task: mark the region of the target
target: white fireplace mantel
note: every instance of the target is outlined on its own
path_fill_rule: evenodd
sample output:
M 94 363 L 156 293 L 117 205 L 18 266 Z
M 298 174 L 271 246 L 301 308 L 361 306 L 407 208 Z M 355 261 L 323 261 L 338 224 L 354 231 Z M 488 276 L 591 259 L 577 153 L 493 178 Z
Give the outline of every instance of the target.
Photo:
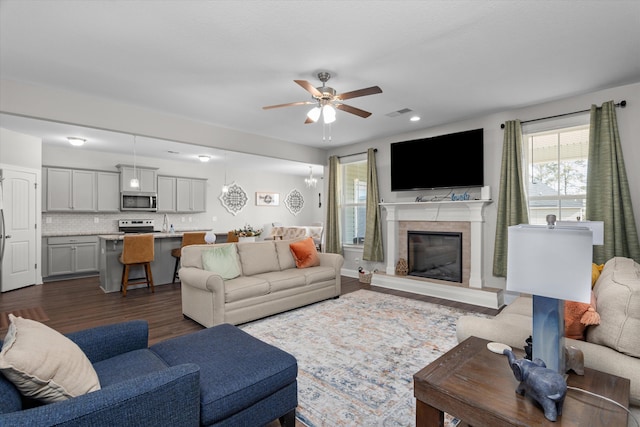
M 483 263 L 483 236 L 484 210 L 487 205 L 491 204 L 493 200 L 477 200 L 451 201 L 447 200 L 435 202 L 414 202 L 380 203 L 381 207 L 386 211 L 387 235 L 386 244 L 386 275 L 394 275 L 399 253 L 398 248 L 399 224 L 402 221 L 455 221 L 468 222 L 470 226 L 470 263 L 469 290 L 476 290 L 481 291 L 484 286 Z M 396 282 L 400 279 L 396 276 L 392 279 Z M 413 284 L 408 286 L 413 288 Z

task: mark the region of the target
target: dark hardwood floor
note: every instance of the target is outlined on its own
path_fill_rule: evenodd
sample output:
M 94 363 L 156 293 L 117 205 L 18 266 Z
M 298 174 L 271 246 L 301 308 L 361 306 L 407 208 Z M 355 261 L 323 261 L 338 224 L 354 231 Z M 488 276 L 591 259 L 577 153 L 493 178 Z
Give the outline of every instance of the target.
M 202 329 L 202 326 L 182 315 L 179 283 L 156 286 L 154 294 L 145 288 L 129 290 L 125 298 L 119 293 L 105 294 L 99 287 L 98 276 L 52 282 L 20 289 L 0 294 L 0 312 L 8 312 L 14 310 L 41 307 L 49 319 L 42 322 L 61 332 L 66 333 L 95 326 L 135 319 L 146 319 L 149 324 L 149 340 L 151 344 L 194 331 Z M 361 289 L 366 289 L 490 314 L 496 314 L 497 310 L 488 309 L 409 293 L 391 290 L 360 283 L 358 279 L 342 276 L 342 295 Z M 6 327 L 0 330 L 0 339 L 6 334 Z

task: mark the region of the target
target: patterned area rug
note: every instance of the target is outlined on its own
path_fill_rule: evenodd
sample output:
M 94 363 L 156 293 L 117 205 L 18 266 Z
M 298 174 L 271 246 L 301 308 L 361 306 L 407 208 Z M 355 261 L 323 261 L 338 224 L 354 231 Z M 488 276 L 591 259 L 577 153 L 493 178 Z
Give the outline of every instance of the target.
M 360 290 L 340 297 L 241 326 L 243 330 L 294 355 L 299 363 L 298 385 L 299 404 L 297 414 L 299 420 L 310 427 L 331 426 L 415 426 L 415 399 L 413 395 L 413 375 L 429 363 L 456 345 L 455 326 L 458 317 L 465 314 L 481 315 L 447 307 L 366 290 Z M 447 415 L 446 425 L 456 425 L 455 421 Z
M 0 329 L 7 329 L 10 323 L 9 322 L 8 315 L 11 313 L 18 317 L 29 319 L 41 322 L 49 320 L 49 319 L 42 307 L 38 306 L 39 307 L 35 307 L 9 311 L 0 313 Z

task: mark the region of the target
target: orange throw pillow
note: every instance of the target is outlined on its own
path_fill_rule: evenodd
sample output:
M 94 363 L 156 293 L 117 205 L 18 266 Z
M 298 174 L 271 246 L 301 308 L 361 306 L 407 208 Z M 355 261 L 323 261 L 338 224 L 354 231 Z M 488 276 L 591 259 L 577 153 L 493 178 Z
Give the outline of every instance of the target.
M 313 240 L 310 236 L 309 238 L 296 242 L 290 244 L 290 249 L 294 257 L 297 268 L 305 268 L 320 265 L 320 261 L 316 247 Z
M 596 325 L 600 323 L 600 317 L 596 310 L 596 302 L 594 293 L 591 291 L 591 303 L 589 304 L 572 301 L 565 301 L 565 337 L 583 341 L 585 332 L 587 326 L 592 325 Z

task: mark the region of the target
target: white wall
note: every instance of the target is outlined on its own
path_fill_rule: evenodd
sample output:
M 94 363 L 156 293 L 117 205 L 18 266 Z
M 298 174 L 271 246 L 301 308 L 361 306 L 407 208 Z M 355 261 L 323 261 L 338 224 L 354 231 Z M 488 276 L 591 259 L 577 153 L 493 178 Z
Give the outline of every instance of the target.
M 492 196 L 495 202 L 487 207 L 484 227 L 483 266 L 485 273 L 485 286 L 505 288 L 504 279 L 491 276 L 492 269 L 497 205 L 496 197 L 499 186 L 503 136 L 503 131 L 499 126 L 507 120 L 519 119 L 524 121 L 587 109 L 593 104 L 599 105 L 610 100 L 618 101 L 627 100 L 627 108 L 616 108 L 623 153 L 632 197 L 636 226 L 640 229 L 640 83 L 636 83 L 537 105 L 497 113 L 418 131 L 339 148 L 331 151 L 330 155 L 344 155 L 365 150 L 370 147 L 379 149 L 376 155 L 378 170 L 380 197 L 386 202 L 414 201 L 417 195 L 439 194 L 435 192 L 422 191 L 390 192 L 390 143 L 479 128 L 484 128 L 485 185 L 491 186 Z M 417 159 L 414 167 L 424 167 L 430 165 L 428 159 Z M 386 225 L 383 225 L 383 236 L 386 236 Z
M 207 212 L 199 214 L 168 214 L 169 220 L 177 230 L 200 229 L 212 229 L 216 232 L 224 232 L 249 224 L 256 228 L 262 228 L 265 223 L 280 222 L 286 225 L 308 225 L 313 222 L 322 220 L 324 210 L 318 208 L 318 193 L 321 189 L 306 189 L 303 177 L 285 174 L 256 174 L 229 164 L 227 171 L 227 183 L 235 182 L 245 190 L 249 199 L 245 208 L 235 216 L 226 210 L 219 199 L 224 179 L 224 170 L 206 163 L 171 161 L 137 156 L 137 166 L 156 167 L 159 175 L 177 176 L 207 179 Z M 49 166 L 102 170 L 117 172 L 116 164 L 132 164 L 132 159 L 121 155 L 71 148 L 54 148 L 43 146 L 42 165 Z M 95 214 L 74 214 L 44 213 L 52 222 L 43 224 L 45 234 L 72 226 L 83 231 L 95 230 L 100 233 L 117 230 L 116 220 L 122 218 L 154 218 L 158 226 L 162 224 L 163 215 L 151 213 L 128 213 L 115 214 L 100 214 L 98 226 L 94 222 Z M 294 188 L 302 193 L 305 201 L 302 211 L 296 216 L 290 213 L 284 203 L 285 196 Z M 276 207 L 255 205 L 255 192 L 275 192 L 280 194 L 280 205 Z
M 0 128 L 0 163 L 19 166 L 34 169 L 40 169 L 42 157 L 42 141 L 38 138 L 31 136 L 22 134 L 2 128 Z

